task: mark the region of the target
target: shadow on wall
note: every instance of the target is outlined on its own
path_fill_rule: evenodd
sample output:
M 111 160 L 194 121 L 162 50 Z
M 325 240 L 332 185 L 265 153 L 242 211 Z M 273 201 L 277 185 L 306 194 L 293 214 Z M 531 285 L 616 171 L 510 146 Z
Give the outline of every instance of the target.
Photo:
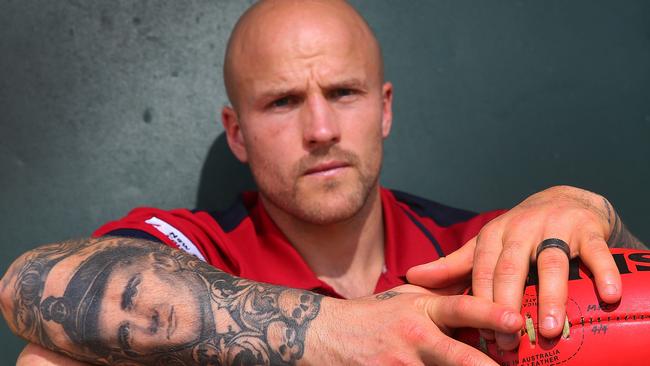
M 203 210 L 222 210 L 230 206 L 237 197 L 240 192 L 247 190 L 252 190 L 256 187 L 248 166 L 238 161 L 229 149 L 226 138 L 225 133 L 221 133 L 217 138 L 212 145 L 207 156 L 202 168 L 197 195 L 196 208 Z

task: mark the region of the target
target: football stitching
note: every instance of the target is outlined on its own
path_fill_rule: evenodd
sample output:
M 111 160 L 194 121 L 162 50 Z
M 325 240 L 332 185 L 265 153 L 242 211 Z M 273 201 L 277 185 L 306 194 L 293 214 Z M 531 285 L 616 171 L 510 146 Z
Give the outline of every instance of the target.
M 574 321 L 570 320 L 569 323 L 570 326 L 574 326 L 579 324 L 584 326 L 586 324 L 593 324 L 609 322 L 613 323 L 618 322 L 632 322 L 640 320 L 650 319 L 650 313 L 646 312 L 636 312 L 634 313 L 625 313 L 624 316 L 622 314 L 618 314 L 614 317 L 611 315 L 609 315 L 605 318 L 600 316 L 596 317 L 590 317 L 586 320 L 585 317 L 581 316 L 579 321 Z
M 559 364 L 566 363 L 572 359 L 579 353 L 583 346 L 584 342 L 585 333 L 584 329 L 584 325 L 578 329 L 582 330 L 581 335 L 580 342 L 576 350 L 573 354 L 563 361 L 560 362 L 556 364 Z M 576 306 L 578 310 L 581 319 L 582 317 L 582 310 L 578 303 L 572 298 L 568 297 L 569 300 L 573 302 Z M 569 325 L 571 328 L 571 324 L 569 321 Z M 562 339 L 558 342 L 562 342 L 563 340 Z
M 650 312 L 617 313 L 616 315 L 600 316 L 590 317 L 586 318 L 583 314 L 582 309 L 578 302 L 571 297 L 567 297 L 574 305 L 575 303 L 578 313 L 574 319 L 568 321 L 570 329 L 575 329 L 574 333 L 579 333 L 580 340 L 575 352 L 562 361 L 550 364 L 551 365 L 558 365 L 566 363 L 575 358 L 584 346 L 585 338 L 585 325 L 599 324 L 603 323 L 632 322 L 650 319 Z M 523 333 L 527 334 L 528 332 L 524 327 Z M 574 338 L 579 334 L 573 334 Z M 561 338 L 558 342 L 564 342 Z M 533 327 L 533 336 L 535 331 Z
M 585 334 L 584 330 L 584 324 L 580 324 L 583 326 L 579 328 L 575 328 L 577 333 L 580 329 L 580 340 L 575 352 L 562 361 L 548 364 L 550 365 L 558 365 L 563 364 L 568 362 L 572 359 L 575 358 L 582 348 L 583 347 Z M 569 297 L 568 299 L 575 304 L 579 314 L 580 318 L 584 318 L 582 315 L 582 310 L 580 306 L 573 298 Z M 522 366 L 526 365 L 531 363 L 521 363 Z M 524 327 L 523 333 L 528 333 Z M 558 343 L 563 341 L 561 338 Z M 570 327 L 572 325 L 569 321 Z M 533 327 L 533 333 L 535 332 Z M 576 325 L 578 324 L 573 324 Z

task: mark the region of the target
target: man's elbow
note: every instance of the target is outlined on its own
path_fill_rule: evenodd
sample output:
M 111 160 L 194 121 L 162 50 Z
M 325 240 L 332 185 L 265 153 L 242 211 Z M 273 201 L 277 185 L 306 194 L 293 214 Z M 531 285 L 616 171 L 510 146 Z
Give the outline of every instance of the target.
M 12 291 L 13 287 L 11 284 L 15 276 L 11 274 L 16 271 L 17 262 L 21 259 L 19 258 L 11 265 L 5 273 L 0 280 L 0 310 L 5 319 L 9 322 L 9 313 L 12 303 L 14 296 Z
M 20 271 L 24 266 L 29 256 L 29 252 L 22 255 L 15 260 L 13 262 L 9 267 L 0 280 L 0 310 L 6 322 L 15 333 L 15 324 L 11 321 L 13 318 L 12 314 L 15 305 L 14 302 L 17 296 L 16 293 L 16 281 Z

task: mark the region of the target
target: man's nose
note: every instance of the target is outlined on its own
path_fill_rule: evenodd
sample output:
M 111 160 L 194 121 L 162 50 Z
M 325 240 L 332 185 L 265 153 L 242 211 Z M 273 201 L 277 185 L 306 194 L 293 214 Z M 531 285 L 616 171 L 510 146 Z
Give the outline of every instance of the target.
M 317 94 L 308 97 L 303 109 L 301 117 L 303 128 L 303 137 L 305 145 L 309 150 L 331 145 L 339 142 L 341 137 L 341 133 L 338 119 L 335 112 L 329 104 L 325 96 Z
M 158 311 L 153 310 L 145 313 L 137 313 L 129 314 L 128 319 L 132 333 L 141 333 L 141 336 L 145 334 L 150 336 L 155 334 L 159 332 L 161 327 L 161 320 Z

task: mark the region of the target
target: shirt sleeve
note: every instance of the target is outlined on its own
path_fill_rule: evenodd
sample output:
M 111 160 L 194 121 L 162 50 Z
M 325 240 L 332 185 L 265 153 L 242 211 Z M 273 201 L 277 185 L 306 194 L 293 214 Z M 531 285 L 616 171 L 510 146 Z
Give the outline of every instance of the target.
M 109 222 L 103 225 L 92 234 L 93 237 L 116 236 L 143 239 L 158 242 L 177 249 L 182 250 L 216 267 L 234 275 L 235 270 L 224 247 L 221 246 L 227 239 L 215 222 L 211 222 L 187 209 L 178 209 L 169 211 L 147 207 L 141 207 L 133 210 L 121 219 Z

